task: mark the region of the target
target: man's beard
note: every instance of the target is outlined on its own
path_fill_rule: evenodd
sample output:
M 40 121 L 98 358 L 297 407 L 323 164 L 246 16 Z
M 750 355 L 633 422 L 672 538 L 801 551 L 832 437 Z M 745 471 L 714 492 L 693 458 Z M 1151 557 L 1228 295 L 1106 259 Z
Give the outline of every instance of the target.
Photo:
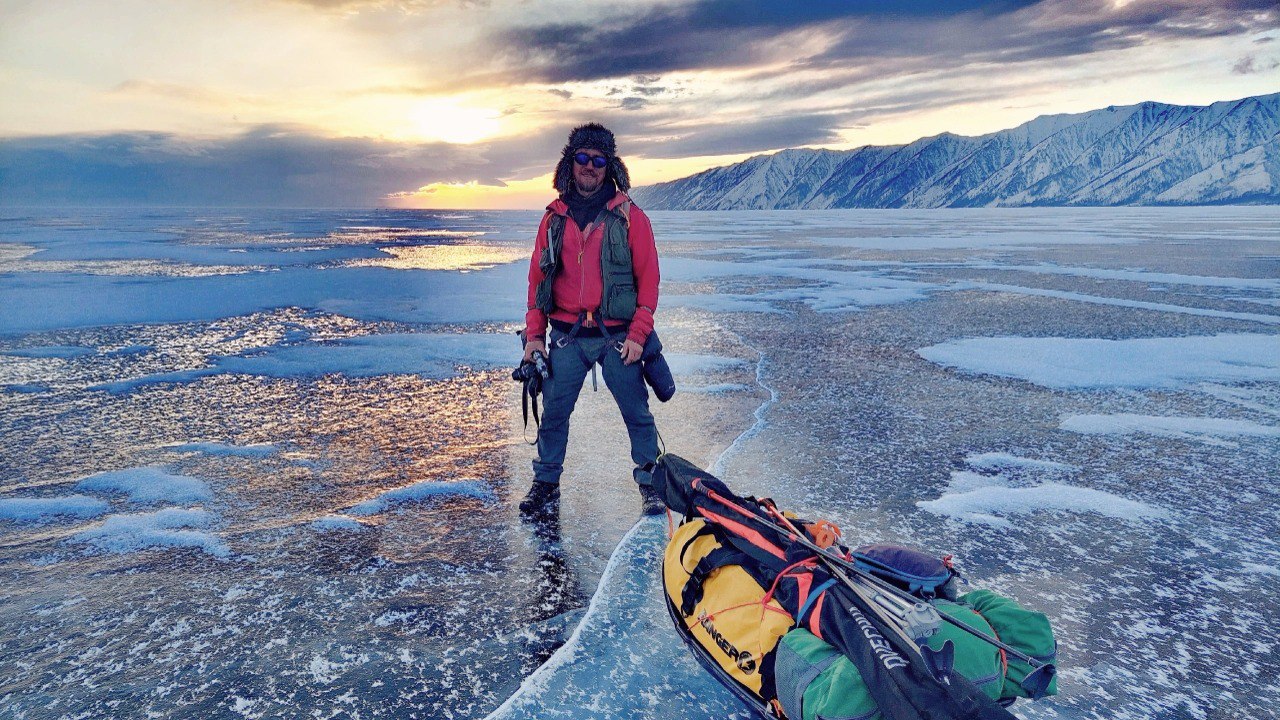
M 589 178 L 585 181 L 575 178 L 575 185 L 580 193 L 586 195 L 590 195 L 599 190 L 603 182 L 604 176 L 602 175 L 597 178 Z M 593 183 L 589 185 L 586 183 Z

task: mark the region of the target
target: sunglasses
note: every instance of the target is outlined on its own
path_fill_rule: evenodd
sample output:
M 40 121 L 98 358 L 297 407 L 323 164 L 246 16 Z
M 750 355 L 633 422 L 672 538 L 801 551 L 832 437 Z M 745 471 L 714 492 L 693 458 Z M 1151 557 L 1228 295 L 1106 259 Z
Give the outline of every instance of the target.
M 602 169 L 606 167 L 608 163 L 608 159 L 603 156 L 593 156 L 583 152 L 578 152 L 574 157 L 576 164 L 584 166 L 591 164 L 598 169 Z

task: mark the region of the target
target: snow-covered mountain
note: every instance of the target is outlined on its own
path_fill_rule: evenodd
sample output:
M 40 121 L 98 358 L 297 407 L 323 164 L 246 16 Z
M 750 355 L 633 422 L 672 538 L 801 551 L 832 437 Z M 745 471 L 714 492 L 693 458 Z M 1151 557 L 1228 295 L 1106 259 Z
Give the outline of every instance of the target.
M 1082 113 L 1042 116 L 1017 127 L 977 137 L 966 137 L 945 133 L 899 146 L 867 146 L 849 151 L 791 149 L 632 191 L 636 201 L 647 209 L 713 210 L 740 209 L 944 207 L 1076 205 L 1181 205 L 1235 203 L 1280 203 L 1280 93 L 1196 107 L 1149 102 Z

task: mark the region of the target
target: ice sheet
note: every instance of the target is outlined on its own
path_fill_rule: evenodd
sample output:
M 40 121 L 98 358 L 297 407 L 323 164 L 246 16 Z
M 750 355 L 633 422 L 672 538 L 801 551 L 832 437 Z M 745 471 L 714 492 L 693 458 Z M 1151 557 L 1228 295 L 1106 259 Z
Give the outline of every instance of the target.
M 97 349 L 78 346 L 47 346 L 43 347 L 16 349 L 2 354 L 15 357 L 34 358 L 74 358 L 95 354 Z
M 522 281 L 528 269 L 514 263 L 467 273 L 351 267 L 335 268 L 293 267 L 270 271 L 199 277 L 111 276 L 53 273 L 19 273 L 10 276 L 0 288 L 0 335 L 60 329 L 139 323 L 162 323 L 211 320 L 288 307 L 311 308 L 368 321 L 388 320 L 419 323 L 440 322 L 511 322 L 523 317 L 523 306 L 492 300 Z
M 0 438 L 0 510 L 29 519 L 0 521 L 0 562 L 14 582 L 0 584 L 0 662 L 8 671 L 0 715 L 38 717 L 54 702 L 65 716 L 272 717 L 300 715 L 483 717 L 536 676 L 503 712 L 601 717 L 722 717 L 741 711 L 679 646 L 660 605 L 651 557 L 661 540 L 638 532 L 617 545 L 637 510 L 625 435 L 607 393 L 584 393 L 574 425 L 560 528 L 548 535 L 515 519 L 532 452 L 519 444 L 519 396 L 503 376 L 519 349 L 508 333 L 524 313 L 524 267 L 523 256 L 540 213 L 96 211 L 1 217 L 0 246 Z M 1277 647 L 1255 629 L 1276 625 L 1280 604 L 1257 588 L 1260 569 L 1280 565 L 1275 486 L 1263 470 L 1280 464 L 1280 440 L 1265 431 L 1280 414 L 1273 307 L 1280 219 L 1274 208 L 1036 209 L 1013 211 L 654 214 L 665 278 L 657 325 L 682 374 L 682 393 L 654 410 L 671 451 L 694 445 L 735 490 L 773 497 L 796 512 L 835 520 L 852 540 L 901 542 L 956 555 L 967 577 L 1049 614 L 1062 645 L 1063 695 L 1014 710 L 1026 718 L 1143 720 L 1164 715 L 1266 717 L 1275 689 L 1264 671 Z M 118 491 L 88 499 L 86 518 L 32 509 L 65 506 L 73 478 L 128 465 L 210 480 L 210 506 L 136 514 Z M 482 477 L 493 499 L 460 494 L 397 506 L 395 492 L 422 482 L 444 483 Z M 1146 416 L 1139 434 L 1087 434 L 1062 429 L 1065 417 Z M 440 353 L 395 335 L 493 335 L 494 346 Z M 916 348 L 962 350 L 944 364 L 922 361 Z M 380 514 L 356 517 L 342 511 L 363 500 L 383 501 Z M 142 378 L 146 393 L 86 392 Z M 1079 391 L 1046 393 L 1038 379 Z M 1015 274 L 1002 288 L 974 284 Z M 992 381 L 998 371 L 1033 382 Z

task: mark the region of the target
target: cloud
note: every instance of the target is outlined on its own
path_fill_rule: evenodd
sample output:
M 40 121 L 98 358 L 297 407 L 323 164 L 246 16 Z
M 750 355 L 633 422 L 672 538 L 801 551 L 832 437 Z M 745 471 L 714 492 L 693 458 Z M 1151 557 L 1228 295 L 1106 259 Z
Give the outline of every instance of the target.
M 1257 32 L 1280 26 L 1280 13 L 1274 0 L 1137 0 L 1121 5 L 1109 0 L 1059 0 L 987 2 L 882 2 L 838 0 L 784 3 L 761 0 L 698 0 L 690 3 L 660 5 L 632 13 L 507 27 L 494 31 L 482 43 L 488 56 L 509 71 L 511 81 L 556 83 L 642 76 L 653 80 L 675 71 L 741 69 L 776 63 L 789 69 L 809 67 L 848 67 L 855 62 L 895 58 L 899 75 L 927 67 L 952 67 L 969 63 L 1025 61 L 1088 54 L 1175 39 L 1211 37 Z
M 1259 61 L 1257 57 L 1253 55 L 1248 55 L 1239 59 L 1232 67 L 1233 74 L 1241 75 L 1245 75 L 1272 71 L 1280 67 L 1280 60 L 1271 59 Z
M 764 117 L 746 121 L 703 124 L 685 129 L 675 130 L 666 135 L 651 136 L 627 143 L 632 151 L 650 158 L 673 158 L 743 154 L 809 145 L 833 144 L 840 141 L 838 130 L 848 124 L 841 115 L 810 114 L 797 116 Z
M 0 178 L 4 204 L 178 204 L 238 206 L 343 207 L 377 205 L 388 193 L 438 182 L 478 182 L 497 185 L 517 153 L 489 152 L 466 145 L 396 143 L 364 138 L 325 138 L 298 128 L 265 124 L 235 137 L 212 139 L 190 138 L 168 133 L 125 133 L 0 139 Z

